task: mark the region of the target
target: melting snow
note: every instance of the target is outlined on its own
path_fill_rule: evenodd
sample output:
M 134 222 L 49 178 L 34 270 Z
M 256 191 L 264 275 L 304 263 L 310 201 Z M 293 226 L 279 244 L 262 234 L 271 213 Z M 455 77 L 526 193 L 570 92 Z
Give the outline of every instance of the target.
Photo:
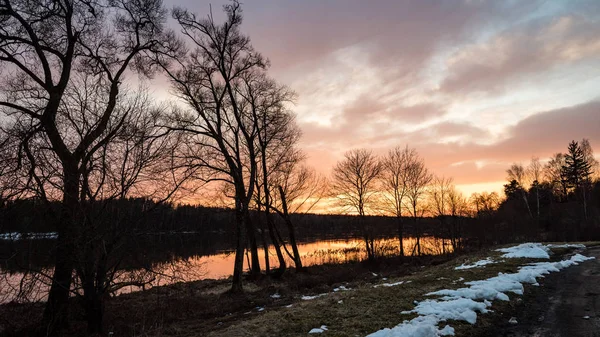
M 333 289 L 334 292 L 343 291 L 347 291 L 352 289 L 350 288 L 348 288 L 342 285 L 343 286 L 340 286 L 336 288 Z
M 549 259 L 549 248 L 539 243 L 525 243 L 517 246 L 506 248 L 498 249 L 496 250 L 505 253 L 502 257 L 507 258 L 534 258 Z
M 547 244 L 549 245 L 545 245 L 549 248 L 570 248 L 581 249 L 585 249 L 586 247 L 585 245 L 581 244 Z
M 523 283 L 538 284 L 536 279 L 552 272 L 557 272 L 564 268 L 595 258 L 576 254 L 569 259 L 557 262 L 543 262 L 531 263 L 519 268 L 518 273 L 500 273 L 496 276 L 488 279 L 468 282 L 464 283 L 470 287 L 455 289 L 445 289 L 426 294 L 430 296 L 442 296 L 438 299 L 429 299 L 415 303 L 415 309 L 403 313 L 417 313 L 419 316 L 411 320 L 407 320 L 391 329 L 387 328 L 368 335 L 368 337 L 432 337 L 454 335 L 454 329 L 448 325 L 441 329 L 437 326 L 442 322 L 449 320 L 463 321 L 473 324 L 477 321 L 477 313 L 488 313 L 492 300 L 509 300 L 507 292 L 523 295 Z M 499 250 L 505 253 L 503 257 L 508 258 L 528 257 L 533 258 L 548 258 L 549 247 L 534 243 L 529 243 Z
M 58 239 L 58 233 L 56 232 L 29 233 L 10 232 L 8 233 L 0 233 L 0 240 L 10 240 L 14 241 L 24 239 Z
M 481 260 L 469 265 L 461 264 L 463 265 L 453 268 L 456 270 L 461 270 L 475 268 L 482 267 L 486 265 L 495 263 L 497 263 L 490 258 L 486 258 L 488 259 Z
M 304 295 L 300 298 L 303 300 L 312 300 L 317 298 L 320 297 L 328 295 L 328 293 L 321 293 L 323 294 L 314 295 L 310 296 L 308 295 Z
M 398 281 L 400 282 L 390 283 L 385 283 L 372 286 L 375 288 L 382 286 L 385 287 L 390 287 L 400 285 L 404 283 L 404 281 Z M 407 281 L 406 283 L 408 283 Z
M 322 333 L 328 330 L 327 326 L 325 325 L 323 325 L 319 328 L 314 328 L 309 331 L 309 334 Z
M 281 295 L 277 293 L 270 295 L 271 298 L 277 299 L 281 297 Z

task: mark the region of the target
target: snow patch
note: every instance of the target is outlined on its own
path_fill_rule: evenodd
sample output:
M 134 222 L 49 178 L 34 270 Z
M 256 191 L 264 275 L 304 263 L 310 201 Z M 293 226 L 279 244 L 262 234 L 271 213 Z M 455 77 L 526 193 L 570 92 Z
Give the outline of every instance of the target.
M 328 295 L 328 293 L 321 293 L 323 294 L 314 295 L 308 296 L 310 295 L 304 295 L 300 298 L 303 300 L 311 300 L 324 296 Z
M 454 335 L 454 329 L 447 325 L 442 329 L 438 329 L 436 325 L 440 322 L 433 316 L 419 316 L 409 321 L 407 320 L 391 329 L 387 328 L 378 331 L 367 336 L 368 337 L 422 337 L 445 336 Z
M 490 258 L 486 258 L 486 259 L 478 261 L 474 263 L 469 265 L 463 264 L 460 266 L 453 268 L 456 270 L 462 270 L 466 269 L 477 268 L 482 267 L 486 265 L 496 263 L 495 261 L 494 261 Z
M 549 253 L 550 249 L 546 246 L 539 243 L 526 243 L 507 248 L 498 249 L 496 250 L 505 253 L 502 257 L 507 258 L 535 258 L 548 259 L 550 258 Z
M 49 232 L 33 233 L 35 232 L 28 233 L 10 232 L 8 233 L 0 233 L 0 240 L 4 240 L 15 241 L 25 239 L 58 239 L 58 232 Z
M 484 302 L 479 302 L 466 298 L 456 298 L 441 301 L 435 300 L 426 300 L 419 302 L 414 310 L 401 312 L 404 314 L 416 313 L 422 316 L 428 316 L 435 317 L 438 321 L 455 320 L 461 320 L 472 324 L 476 323 L 477 316 L 476 312 L 487 313 L 488 304 Z
M 582 244 L 547 244 L 549 245 L 545 245 L 549 248 L 569 248 L 582 249 L 586 249 L 586 246 Z
M 344 291 L 348 291 L 352 289 L 350 288 L 348 288 L 343 285 L 333 289 L 334 292 Z
M 322 333 L 328 330 L 328 329 L 326 325 L 323 325 L 319 328 L 314 328 L 309 331 L 309 335 L 310 334 Z
M 377 288 L 382 286 L 385 287 L 390 287 L 400 285 L 406 282 L 402 281 L 398 281 L 400 282 L 390 283 L 386 283 L 375 285 L 374 284 L 373 288 Z M 408 281 L 405 283 L 409 283 Z
M 281 298 L 281 295 L 277 293 L 270 295 L 271 298 L 276 299 Z

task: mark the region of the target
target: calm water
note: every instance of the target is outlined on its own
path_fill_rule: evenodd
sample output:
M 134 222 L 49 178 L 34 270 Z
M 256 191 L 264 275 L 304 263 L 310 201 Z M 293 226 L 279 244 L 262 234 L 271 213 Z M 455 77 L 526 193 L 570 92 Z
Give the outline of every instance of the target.
M 123 271 L 116 277 L 116 283 L 124 283 L 142 280 L 148 284 L 143 287 L 131 286 L 122 287 L 113 293 L 117 294 L 126 293 L 150 288 L 154 286 L 171 284 L 176 282 L 226 278 L 233 274 L 234 252 L 220 252 L 204 256 L 196 255 L 185 257 L 173 254 L 168 262 L 157 262 L 152 265 L 152 271 L 142 268 Z M 328 263 L 341 263 L 365 260 L 366 256 L 363 240 L 357 239 L 347 239 L 345 240 L 325 240 L 299 244 L 298 248 L 305 266 Z M 44 300 L 49 281 L 47 275 L 51 275 L 51 268 L 46 267 L 40 269 L 41 273 L 31 274 L 26 274 L 22 272 L 0 273 L 0 303 L 9 301 L 15 298 L 16 294 L 21 294 L 19 301 L 35 301 Z M 421 253 L 435 255 L 452 250 L 448 240 L 444 240 L 433 237 L 426 237 L 421 239 Z M 399 240 L 394 238 L 376 240 L 375 249 L 378 255 L 389 256 L 399 254 Z M 417 239 L 407 238 L 403 240 L 405 253 L 410 256 L 414 249 Z M 271 268 L 278 267 L 278 261 L 274 249 L 271 245 L 269 252 L 269 259 Z M 264 268 L 264 249 L 260 248 L 259 252 L 261 268 Z M 293 262 L 283 250 L 288 266 L 293 266 Z M 244 261 L 244 265 L 247 270 L 248 256 Z

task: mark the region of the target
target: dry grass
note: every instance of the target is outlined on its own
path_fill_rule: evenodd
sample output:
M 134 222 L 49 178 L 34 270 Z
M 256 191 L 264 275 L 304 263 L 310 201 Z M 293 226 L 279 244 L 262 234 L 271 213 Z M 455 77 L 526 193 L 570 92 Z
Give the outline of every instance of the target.
M 267 308 L 264 312 L 256 313 L 225 328 L 212 330 L 207 336 L 305 336 L 310 329 L 324 325 L 328 327 L 327 336 L 362 336 L 386 327 L 392 327 L 415 316 L 399 313 L 414 308 L 413 301 L 426 299 L 426 293 L 446 288 L 458 288 L 468 281 L 484 279 L 495 276 L 500 272 L 507 273 L 517 272 L 519 266 L 535 260 L 527 259 L 506 259 L 499 263 L 489 265 L 485 267 L 462 270 L 455 270 L 454 267 L 463 263 L 471 263 L 489 257 L 502 260 L 499 252 L 492 250 L 485 250 L 433 267 L 425 268 L 407 277 L 389 279 L 384 282 L 413 281 L 398 286 L 373 288 L 372 284 L 367 283 L 361 284 L 351 291 L 334 293 L 313 300 L 295 302 L 291 308 Z M 493 309 L 497 314 L 489 315 L 482 315 L 475 327 L 463 322 L 449 322 L 456 330 L 458 336 L 475 336 L 492 327 L 498 314 L 505 311 L 511 311 L 519 300 L 519 296 L 511 296 L 511 302 L 494 301 Z M 557 260 L 573 249 L 554 249 L 553 259 Z M 199 331 L 188 331 L 189 334 L 180 334 L 184 336 L 192 336 Z M 462 277 L 463 281 L 456 281 Z

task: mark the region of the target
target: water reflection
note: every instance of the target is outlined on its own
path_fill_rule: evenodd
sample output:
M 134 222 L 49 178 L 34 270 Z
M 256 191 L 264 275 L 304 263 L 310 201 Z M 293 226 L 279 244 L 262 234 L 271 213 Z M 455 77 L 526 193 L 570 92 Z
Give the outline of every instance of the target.
M 152 263 L 152 268 L 143 268 L 122 270 L 116 275 L 112 293 L 119 294 L 142 290 L 157 286 L 206 279 L 219 279 L 228 277 L 233 273 L 234 253 L 230 251 L 223 251 L 215 254 L 201 256 L 199 255 L 184 256 L 173 254 L 169 261 L 158 262 Z M 304 266 L 308 266 L 329 263 L 343 263 L 360 261 L 366 259 L 366 253 L 363 240 L 357 239 L 346 239 L 344 240 L 325 240 L 299 244 L 298 248 Z M 24 301 L 43 301 L 49 287 L 49 276 L 53 268 L 39 268 L 39 273 L 8 272 L 0 270 L 0 304 L 13 300 Z M 420 240 L 422 254 L 435 255 L 453 252 L 449 240 L 432 237 L 425 237 Z M 399 254 L 399 240 L 394 237 L 375 240 L 375 251 L 378 256 L 393 256 Z M 416 238 L 405 238 L 403 242 L 405 254 L 410 255 L 416 254 Z M 269 248 L 269 259 L 271 268 L 279 266 L 274 247 Z M 264 268 L 264 249 L 260 248 L 259 252 L 261 267 Z M 293 266 L 293 260 L 284 253 L 288 266 Z M 248 270 L 248 258 L 244 259 L 244 268 Z M 144 286 L 131 285 L 143 280 Z
M 363 240 L 357 239 L 349 239 L 347 240 L 328 240 L 299 244 L 298 248 L 304 266 L 308 266 L 329 263 L 341 263 L 361 261 L 367 258 Z M 159 264 L 154 267 L 162 274 L 174 276 L 178 272 L 185 270 L 194 271 L 193 275 L 180 275 L 186 281 L 190 281 L 202 279 L 218 279 L 228 277 L 233 273 L 234 254 L 229 252 L 206 256 L 195 256 L 184 261 L 180 261 L 175 264 L 181 268 L 175 268 L 172 262 Z M 432 237 L 424 237 L 420 241 L 422 255 L 436 255 L 453 252 L 449 240 Z M 377 239 L 374 246 L 378 256 L 388 256 L 399 255 L 399 239 L 395 238 Z M 416 255 L 416 238 L 405 238 L 403 242 L 406 255 Z M 274 247 L 269 248 L 269 259 L 271 267 L 278 266 L 278 262 Z M 259 253 L 261 265 L 264 269 L 264 249 L 260 248 Z M 293 260 L 284 253 L 288 266 L 293 266 Z M 244 268 L 248 271 L 248 259 L 244 259 Z

